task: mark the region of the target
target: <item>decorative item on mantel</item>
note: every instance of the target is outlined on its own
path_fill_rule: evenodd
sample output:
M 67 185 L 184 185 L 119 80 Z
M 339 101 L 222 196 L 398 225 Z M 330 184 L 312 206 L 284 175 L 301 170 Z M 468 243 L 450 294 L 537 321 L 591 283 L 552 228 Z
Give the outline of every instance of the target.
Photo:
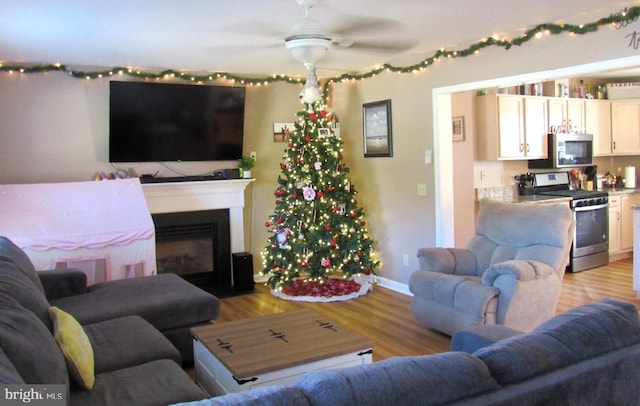
M 255 163 L 255 158 L 251 156 L 243 156 L 239 161 L 239 168 L 241 169 L 243 178 L 251 178 L 251 169 L 254 167 Z

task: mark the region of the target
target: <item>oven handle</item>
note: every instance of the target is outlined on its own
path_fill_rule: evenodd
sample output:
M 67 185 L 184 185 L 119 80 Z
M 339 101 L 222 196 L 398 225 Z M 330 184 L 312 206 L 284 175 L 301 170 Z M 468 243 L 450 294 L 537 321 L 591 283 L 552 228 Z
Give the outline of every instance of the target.
M 586 211 L 590 211 L 599 209 L 606 208 L 608 207 L 608 203 L 603 204 L 591 206 L 575 207 L 574 206 L 574 211 L 579 212 Z

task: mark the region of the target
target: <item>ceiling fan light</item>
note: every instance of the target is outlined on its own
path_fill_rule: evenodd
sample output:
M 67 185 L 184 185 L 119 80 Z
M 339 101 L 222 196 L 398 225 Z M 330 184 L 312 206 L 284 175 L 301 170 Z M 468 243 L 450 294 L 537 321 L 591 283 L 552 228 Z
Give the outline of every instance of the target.
M 313 64 L 324 56 L 331 43 L 331 40 L 327 38 L 301 38 L 297 39 L 290 39 L 285 42 L 286 47 L 289 49 L 293 57 L 304 64 Z

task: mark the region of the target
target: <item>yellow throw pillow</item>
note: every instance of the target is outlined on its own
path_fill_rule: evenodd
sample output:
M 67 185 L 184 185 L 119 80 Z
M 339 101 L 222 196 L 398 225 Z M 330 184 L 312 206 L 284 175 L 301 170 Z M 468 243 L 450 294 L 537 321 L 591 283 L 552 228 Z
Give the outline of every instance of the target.
M 95 381 L 94 368 L 94 356 L 91 344 L 88 337 L 81 326 L 73 316 L 54 306 L 49 308 L 49 314 L 54 326 L 54 337 L 64 356 L 71 376 L 79 385 L 85 389 L 92 389 Z

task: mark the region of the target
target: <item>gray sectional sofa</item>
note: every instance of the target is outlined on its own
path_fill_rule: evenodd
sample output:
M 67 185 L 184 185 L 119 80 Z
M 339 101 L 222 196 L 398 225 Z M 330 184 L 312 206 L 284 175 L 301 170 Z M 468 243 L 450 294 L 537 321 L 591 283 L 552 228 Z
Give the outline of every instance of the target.
M 274 386 L 182 404 L 191 406 L 286 405 L 343 406 L 384 405 L 402 406 L 427 405 L 512 405 L 517 406 L 540 405 L 638 405 L 640 396 L 640 322 L 637 309 L 629 303 L 609 299 L 570 310 L 547 321 L 529 333 L 523 333 L 498 325 L 479 326 L 457 333 L 452 340 L 452 352 L 427 356 L 393 358 L 367 365 L 339 369 L 311 372 L 304 375 L 291 387 Z
M 78 271 L 50 271 L 36 272 L 28 257 L 7 238 L 0 237 L 0 384 L 54 384 L 69 385 L 69 405 L 160 405 L 200 399 L 206 396 L 182 368 L 183 356 L 176 346 L 188 340 L 189 350 L 183 350 L 187 357 L 192 357 L 190 327 L 215 319 L 219 312 L 219 300 L 174 275 L 151 276 L 103 283 L 87 288 L 85 275 Z M 88 339 L 93 356 L 95 382 L 91 389 L 83 388 L 73 374 L 74 365 L 65 358 L 54 335 L 56 331 L 49 313 L 53 306 L 72 316 Z

